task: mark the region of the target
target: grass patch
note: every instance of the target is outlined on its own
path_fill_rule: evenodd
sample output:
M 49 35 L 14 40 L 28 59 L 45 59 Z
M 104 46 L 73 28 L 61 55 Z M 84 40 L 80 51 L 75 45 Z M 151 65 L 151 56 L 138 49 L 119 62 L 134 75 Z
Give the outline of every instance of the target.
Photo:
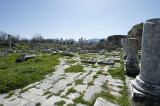
M 103 72 L 103 70 L 99 70 L 98 72 L 97 70 L 97 74 L 102 74 Z
M 53 95 L 58 96 L 59 96 L 64 90 L 59 90 L 59 92 Z
M 119 67 L 115 69 L 109 69 L 108 71 L 111 75 L 113 78 L 120 78 L 122 80 L 126 79 L 125 78 L 124 74 L 125 76 L 124 67 Z
M 81 84 L 83 84 L 83 79 L 79 79 L 75 80 L 75 86 Z
M 44 92 L 43 96 L 51 93 L 50 91 L 45 91 L 47 92 Z
M 48 55 L 37 56 L 34 58 L 29 59 L 26 61 L 18 63 L 15 62 L 17 58 L 20 54 L 11 54 L 10 56 L 6 57 L 1 57 L 0 62 L 0 93 L 6 93 L 10 91 L 15 89 L 19 89 L 24 87 L 29 84 L 36 82 L 45 78 L 45 74 L 46 75 L 56 70 L 53 68 L 52 67 L 59 64 L 59 62 L 58 58 L 63 57 L 59 55 L 50 56 Z
M 35 106 L 41 106 L 41 103 L 39 101 L 38 104 L 37 102 Z
M 37 85 L 33 86 L 32 86 L 25 89 L 21 89 L 20 93 L 23 93 L 27 91 L 32 88 L 35 88 L 36 86 Z
M 88 86 L 94 85 L 94 81 L 90 81 L 88 84 Z
M 73 102 L 76 104 L 80 103 L 83 104 L 89 105 L 91 103 L 89 102 L 84 100 L 83 98 L 83 94 L 82 94 L 77 98 L 73 99 Z M 93 105 L 92 104 L 92 106 L 93 106 Z
M 66 94 L 67 95 L 71 93 L 73 93 L 77 92 L 73 87 L 69 89 L 68 90 Z
M 75 72 L 76 73 L 85 71 L 83 70 L 83 66 L 82 66 L 78 64 L 79 65 L 75 65 L 70 67 L 66 69 L 65 68 L 65 72 Z
M 70 60 L 66 61 L 67 63 L 72 64 L 78 62 L 75 60 Z
M 4 99 L 9 98 L 15 94 L 15 92 L 11 91 L 12 92 L 8 92 L 10 93 L 5 97 L 4 98 Z
M 95 75 L 94 74 L 93 79 L 98 78 L 98 77 L 99 76 Z
M 63 100 L 60 101 L 56 102 L 55 101 L 54 105 L 61 106 L 62 106 L 67 103 Z
M 67 104 L 67 106 L 77 106 L 74 104 Z
M 72 84 L 73 83 L 68 83 L 67 86 L 71 86 Z
M 0 104 L 0 106 L 5 106 L 2 104 Z
M 54 95 L 54 93 L 50 93 L 52 94 L 48 95 L 46 99 L 48 99 Z
M 94 105 L 94 103 L 98 97 L 101 97 L 108 101 L 109 101 L 115 104 L 117 103 L 118 98 L 113 95 L 108 92 L 110 91 L 102 91 L 99 93 L 94 95 L 92 99 L 92 102 L 89 104 L 92 106 Z
M 97 65 L 96 67 L 93 63 L 91 66 L 93 68 L 97 68 Z

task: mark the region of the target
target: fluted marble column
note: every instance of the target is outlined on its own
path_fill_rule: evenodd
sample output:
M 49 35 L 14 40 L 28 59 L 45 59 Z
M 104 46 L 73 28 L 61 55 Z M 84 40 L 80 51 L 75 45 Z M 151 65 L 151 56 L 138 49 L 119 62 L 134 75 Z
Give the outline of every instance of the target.
M 152 19 L 148 20 L 144 23 L 143 29 L 142 42 L 142 47 L 141 64 L 141 68 L 140 75 L 136 77 L 136 79 L 132 81 L 131 82 L 131 86 L 133 101 L 134 99 L 135 103 L 140 103 L 140 105 L 155 105 L 159 106 L 160 104 L 160 18 L 156 19 Z

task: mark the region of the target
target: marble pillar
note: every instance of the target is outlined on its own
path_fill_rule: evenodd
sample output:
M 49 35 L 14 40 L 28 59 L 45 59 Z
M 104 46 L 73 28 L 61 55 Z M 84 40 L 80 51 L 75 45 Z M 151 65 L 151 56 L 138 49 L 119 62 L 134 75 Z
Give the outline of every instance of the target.
M 66 40 L 66 48 L 67 46 L 67 38 Z
M 133 37 L 131 35 L 127 35 L 126 38 L 125 45 L 126 49 L 124 50 L 126 50 L 126 54 L 124 56 L 124 60 L 126 60 L 128 53 L 128 39 Z
M 141 68 L 140 75 L 137 76 L 135 80 L 132 80 L 130 86 L 131 90 L 132 98 L 136 106 L 137 105 L 155 105 L 160 106 L 160 18 L 155 18 L 157 19 L 151 19 L 146 21 L 143 26 L 142 43 L 142 47 L 141 64 Z
M 11 35 L 8 35 L 9 49 L 11 50 Z
M 126 74 L 129 75 L 134 75 L 139 73 L 139 61 L 137 57 L 138 53 L 138 39 L 134 38 L 129 38 L 128 41 L 128 51 L 127 58 L 124 63 L 126 67 Z
M 63 38 L 61 38 L 61 45 L 63 48 Z
M 126 55 L 126 46 L 125 42 L 126 44 L 126 39 L 124 37 L 122 41 L 124 42 L 122 43 L 123 49 L 123 54 Z

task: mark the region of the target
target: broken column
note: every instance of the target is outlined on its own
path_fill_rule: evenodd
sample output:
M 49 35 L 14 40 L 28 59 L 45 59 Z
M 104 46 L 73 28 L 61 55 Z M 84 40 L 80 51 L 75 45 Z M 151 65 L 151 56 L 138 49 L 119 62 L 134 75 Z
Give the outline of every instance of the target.
M 127 51 L 128 55 L 127 53 L 127 59 L 125 61 L 126 70 L 126 74 L 130 75 L 134 75 L 139 73 L 139 61 L 137 57 L 138 51 L 138 39 L 134 38 L 129 38 L 128 41 L 128 53 Z
M 131 81 L 131 85 L 130 83 L 132 98 L 133 100 L 136 105 L 153 105 L 159 106 L 160 104 L 160 46 L 159 48 L 160 40 L 160 18 L 156 19 L 152 19 L 148 20 L 144 23 L 143 29 L 142 42 L 142 47 L 141 64 L 141 68 L 140 75 L 136 77 L 136 79 Z
M 63 48 L 63 38 L 61 38 L 61 45 Z
M 66 40 L 66 48 L 67 46 L 67 38 Z
M 125 45 L 126 49 L 124 50 L 126 50 L 126 54 L 124 56 L 124 60 L 126 60 L 128 53 L 128 39 L 133 37 L 131 35 L 127 35 L 126 38 Z
M 10 51 L 11 49 L 11 35 L 8 35 L 9 47 Z
M 126 55 L 126 39 L 124 37 L 123 39 L 122 42 L 123 40 L 122 46 L 123 44 L 123 54 Z

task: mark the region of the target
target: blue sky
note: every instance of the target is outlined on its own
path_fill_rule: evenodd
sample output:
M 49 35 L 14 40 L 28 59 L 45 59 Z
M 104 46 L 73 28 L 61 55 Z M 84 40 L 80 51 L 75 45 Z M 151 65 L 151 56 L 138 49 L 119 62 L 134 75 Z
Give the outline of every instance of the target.
M 0 30 L 14 35 L 19 35 L 26 38 L 32 38 L 36 33 L 40 33 L 45 38 L 73 38 L 76 40 L 82 37 L 87 39 L 94 38 L 107 38 L 109 35 L 122 34 L 126 35 L 133 25 L 146 21 L 147 19 L 160 17 L 160 0 L 0 0 Z

